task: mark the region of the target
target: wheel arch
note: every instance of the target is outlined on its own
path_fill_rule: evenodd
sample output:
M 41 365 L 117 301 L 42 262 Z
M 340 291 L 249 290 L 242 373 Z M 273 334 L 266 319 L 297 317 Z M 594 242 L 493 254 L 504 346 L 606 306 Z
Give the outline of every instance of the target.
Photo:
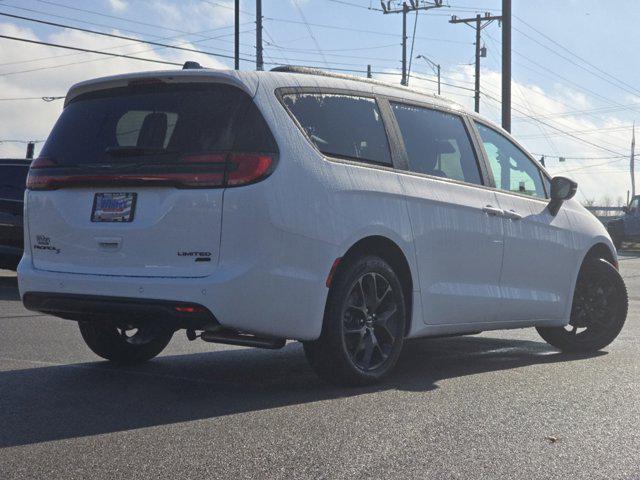
M 591 237 L 591 241 L 577 250 L 575 258 L 576 262 L 575 267 L 568 281 L 570 281 L 567 298 L 566 307 L 563 315 L 567 324 L 569 322 L 573 301 L 576 286 L 580 272 L 583 266 L 587 260 L 601 258 L 612 264 L 614 267 L 618 268 L 617 255 L 614 245 L 608 237 L 603 235 Z
M 607 261 L 613 265 L 617 267 L 618 264 L 617 260 L 617 256 L 606 243 L 602 242 L 598 242 L 591 246 L 584 256 L 580 266 L 584 265 L 585 261 L 589 259 L 596 258 L 601 258 Z
M 377 255 L 390 264 L 390 265 L 398 275 L 403 288 L 403 293 L 406 299 L 407 313 L 408 320 L 405 329 L 405 336 L 409 333 L 411 329 L 414 308 L 413 301 L 414 280 L 412 274 L 412 270 L 406 254 L 396 242 L 383 235 L 369 235 L 352 244 L 345 252 L 342 256 L 335 273 L 338 274 L 343 266 L 347 265 L 351 260 L 367 254 Z

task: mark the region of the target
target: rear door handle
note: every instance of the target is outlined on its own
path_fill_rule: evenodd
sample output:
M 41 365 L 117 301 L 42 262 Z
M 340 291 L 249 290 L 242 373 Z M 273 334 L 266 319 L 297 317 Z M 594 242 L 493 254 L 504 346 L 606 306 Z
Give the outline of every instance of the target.
M 522 215 L 513 210 L 504 210 L 502 215 L 506 218 L 513 220 L 520 220 L 524 217 Z
M 486 205 L 486 206 L 482 208 L 482 211 L 488 215 L 493 216 L 504 216 L 504 211 L 501 209 L 494 207 L 490 205 Z

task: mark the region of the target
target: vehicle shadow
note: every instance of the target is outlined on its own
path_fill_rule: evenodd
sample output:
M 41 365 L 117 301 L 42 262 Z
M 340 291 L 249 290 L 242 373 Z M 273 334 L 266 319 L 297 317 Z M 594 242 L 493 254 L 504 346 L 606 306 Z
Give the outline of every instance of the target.
M 213 419 L 222 416 L 366 394 L 373 392 L 395 390 L 427 392 L 436 389 L 442 380 L 487 372 L 519 368 L 531 365 L 578 360 L 585 357 L 567 356 L 554 352 L 545 343 L 482 337 L 458 337 L 414 340 L 407 343 L 392 379 L 380 385 L 363 388 L 343 388 L 327 385 L 318 379 L 307 365 L 300 344 L 292 342 L 277 352 L 243 348 L 162 357 L 138 367 L 118 367 L 105 362 L 96 362 L 64 365 L 40 364 L 32 368 L 0 372 L 0 448 L 204 419 Z

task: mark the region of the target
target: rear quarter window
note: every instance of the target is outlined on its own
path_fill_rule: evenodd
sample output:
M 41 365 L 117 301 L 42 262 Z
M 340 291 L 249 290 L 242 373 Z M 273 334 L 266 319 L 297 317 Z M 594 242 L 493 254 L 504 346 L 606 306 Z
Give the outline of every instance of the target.
M 329 156 L 354 160 L 383 165 L 392 165 L 388 140 L 381 115 L 375 99 L 351 95 L 324 93 L 283 94 L 283 103 L 300 124 L 306 134 L 320 152 Z

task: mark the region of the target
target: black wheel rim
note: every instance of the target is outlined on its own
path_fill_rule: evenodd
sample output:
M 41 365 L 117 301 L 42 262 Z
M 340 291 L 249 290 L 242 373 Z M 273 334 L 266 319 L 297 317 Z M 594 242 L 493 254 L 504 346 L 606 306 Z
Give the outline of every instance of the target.
M 396 293 L 387 279 L 381 274 L 370 272 L 358 278 L 353 284 L 346 298 L 342 315 L 343 337 L 346 350 L 354 366 L 363 371 L 370 371 L 378 369 L 384 365 L 392 354 L 394 346 L 402 333 L 399 329 L 401 325 L 400 310 Z
M 593 276 L 579 281 L 575 293 L 570 322 L 565 328 L 566 333 L 575 337 L 577 341 L 592 339 L 594 335 L 606 334 L 615 320 L 619 300 L 616 287 L 612 282 L 605 278 Z

